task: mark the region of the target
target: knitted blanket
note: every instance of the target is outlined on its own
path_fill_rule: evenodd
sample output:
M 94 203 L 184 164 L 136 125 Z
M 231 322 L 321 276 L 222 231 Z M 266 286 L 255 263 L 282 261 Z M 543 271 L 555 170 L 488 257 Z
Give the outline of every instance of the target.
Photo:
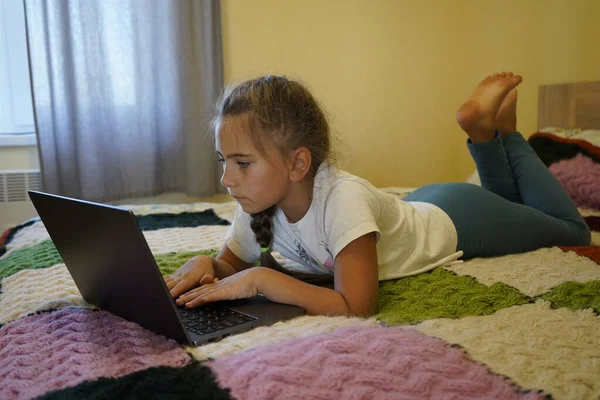
M 150 398 L 249 399 L 419 399 L 423 398 L 536 399 L 549 396 L 559 399 L 597 399 L 600 393 L 600 212 L 582 211 L 593 230 L 594 245 L 581 248 L 547 248 L 528 253 L 495 258 L 477 259 L 440 268 L 419 275 L 380 283 L 379 312 L 371 319 L 305 316 L 263 327 L 196 348 L 184 346 L 84 302 L 40 220 L 30 220 L 3 236 L 5 253 L 0 259 L 0 399 L 58 398 L 63 399 Z M 234 203 L 199 203 L 183 205 L 130 206 L 138 216 L 145 236 L 163 274 L 170 273 L 196 253 L 216 254 L 235 209 Z M 402 197 L 404 191 L 388 189 Z
M 588 131 L 587 140 L 577 139 L 578 134 L 570 138 L 550 133 L 540 132 L 536 133 L 529 138 L 529 142 L 540 158 L 549 168 L 551 172 L 565 188 L 572 199 L 578 206 L 600 210 L 600 147 L 594 144 L 600 140 L 600 131 Z

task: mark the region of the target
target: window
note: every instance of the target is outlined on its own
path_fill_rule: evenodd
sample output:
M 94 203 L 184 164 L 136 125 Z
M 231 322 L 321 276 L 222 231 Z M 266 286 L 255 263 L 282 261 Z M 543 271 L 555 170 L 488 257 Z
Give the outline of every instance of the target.
M 35 145 L 35 131 L 27 50 L 24 5 L 22 1 L 2 1 L 0 3 L 0 145 Z

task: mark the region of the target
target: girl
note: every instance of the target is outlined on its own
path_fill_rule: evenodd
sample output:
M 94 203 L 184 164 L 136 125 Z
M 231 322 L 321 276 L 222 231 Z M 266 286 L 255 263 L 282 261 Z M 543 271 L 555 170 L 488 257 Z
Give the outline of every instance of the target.
M 304 307 L 309 314 L 369 316 L 377 311 L 378 281 L 417 274 L 461 258 L 488 257 L 528 251 L 556 245 L 587 245 L 591 242 L 589 229 L 563 188 L 538 158 L 526 140 L 516 130 L 516 87 L 523 79 L 511 73 L 499 73 L 484 79 L 457 112 L 458 123 L 469 137 L 467 144 L 479 171 L 482 187 L 464 183 L 446 183 L 422 187 L 402 200 L 378 190 L 367 181 L 334 168 L 329 160 L 330 136 L 327 120 L 319 104 L 303 86 L 284 77 L 268 76 L 245 82 L 225 93 L 218 106 L 214 124 L 216 150 L 223 167 L 222 183 L 240 205 L 222 249 L 215 259 L 205 256 L 194 257 L 165 280 L 177 304 L 192 307 L 219 300 L 251 297 L 261 293 L 272 301 Z M 270 254 L 273 249 L 299 264 L 301 270 L 287 270 L 278 265 Z M 312 284 L 325 282 L 333 277 L 334 289 Z M 261 267 L 250 268 L 260 258 Z

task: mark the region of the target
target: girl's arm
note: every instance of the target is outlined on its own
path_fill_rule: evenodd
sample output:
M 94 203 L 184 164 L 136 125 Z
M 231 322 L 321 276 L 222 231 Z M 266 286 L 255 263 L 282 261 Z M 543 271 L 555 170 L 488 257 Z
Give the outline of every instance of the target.
M 296 305 L 305 308 L 310 315 L 320 315 L 369 316 L 376 312 L 378 291 L 378 268 L 375 233 L 370 233 L 352 241 L 335 258 L 335 290 L 320 287 L 305 283 L 282 273 L 265 267 L 249 268 L 212 283 L 207 284 L 191 290 L 178 298 L 177 304 L 192 308 L 202 304 L 222 300 L 229 300 L 252 297 L 261 293 L 274 302 Z
M 238 257 L 224 244 L 221 250 L 217 256 L 213 260 L 212 266 L 215 272 L 215 277 L 222 279 L 233 274 L 249 268 L 253 265 L 244 261 Z
M 305 308 L 310 315 L 328 315 L 369 316 L 377 312 L 378 282 L 378 268 L 375 233 L 370 233 L 356 239 L 349 244 L 335 257 L 335 290 L 325 288 L 308 284 L 276 271 L 266 268 L 260 268 L 260 273 L 257 269 L 254 281 L 258 292 L 263 294 L 269 299 L 276 302 L 295 305 Z

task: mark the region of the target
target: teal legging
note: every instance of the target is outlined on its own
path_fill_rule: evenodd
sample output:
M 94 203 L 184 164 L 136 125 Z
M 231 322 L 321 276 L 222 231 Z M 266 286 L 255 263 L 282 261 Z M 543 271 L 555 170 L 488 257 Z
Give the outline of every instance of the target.
M 446 183 L 423 186 L 406 197 L 404 201 L 421 201 L 435 204 L 446 212 L 453 221 L 458 233 L 458 249 L 464 252 L 463 258 L 486 257 L 526 252 L 541 248 L 559 245 L 572 246 L 590 245 L 591 235 L 587 225 L 564 189 L 538 157 L 525 138 L 520 133 L 516 132 L 503 136 L 497 133 L 493 140 L 477 144 L 467 141 L 467 145 L 475 162 L 482 183 L 482 187 L 466 183 Z

